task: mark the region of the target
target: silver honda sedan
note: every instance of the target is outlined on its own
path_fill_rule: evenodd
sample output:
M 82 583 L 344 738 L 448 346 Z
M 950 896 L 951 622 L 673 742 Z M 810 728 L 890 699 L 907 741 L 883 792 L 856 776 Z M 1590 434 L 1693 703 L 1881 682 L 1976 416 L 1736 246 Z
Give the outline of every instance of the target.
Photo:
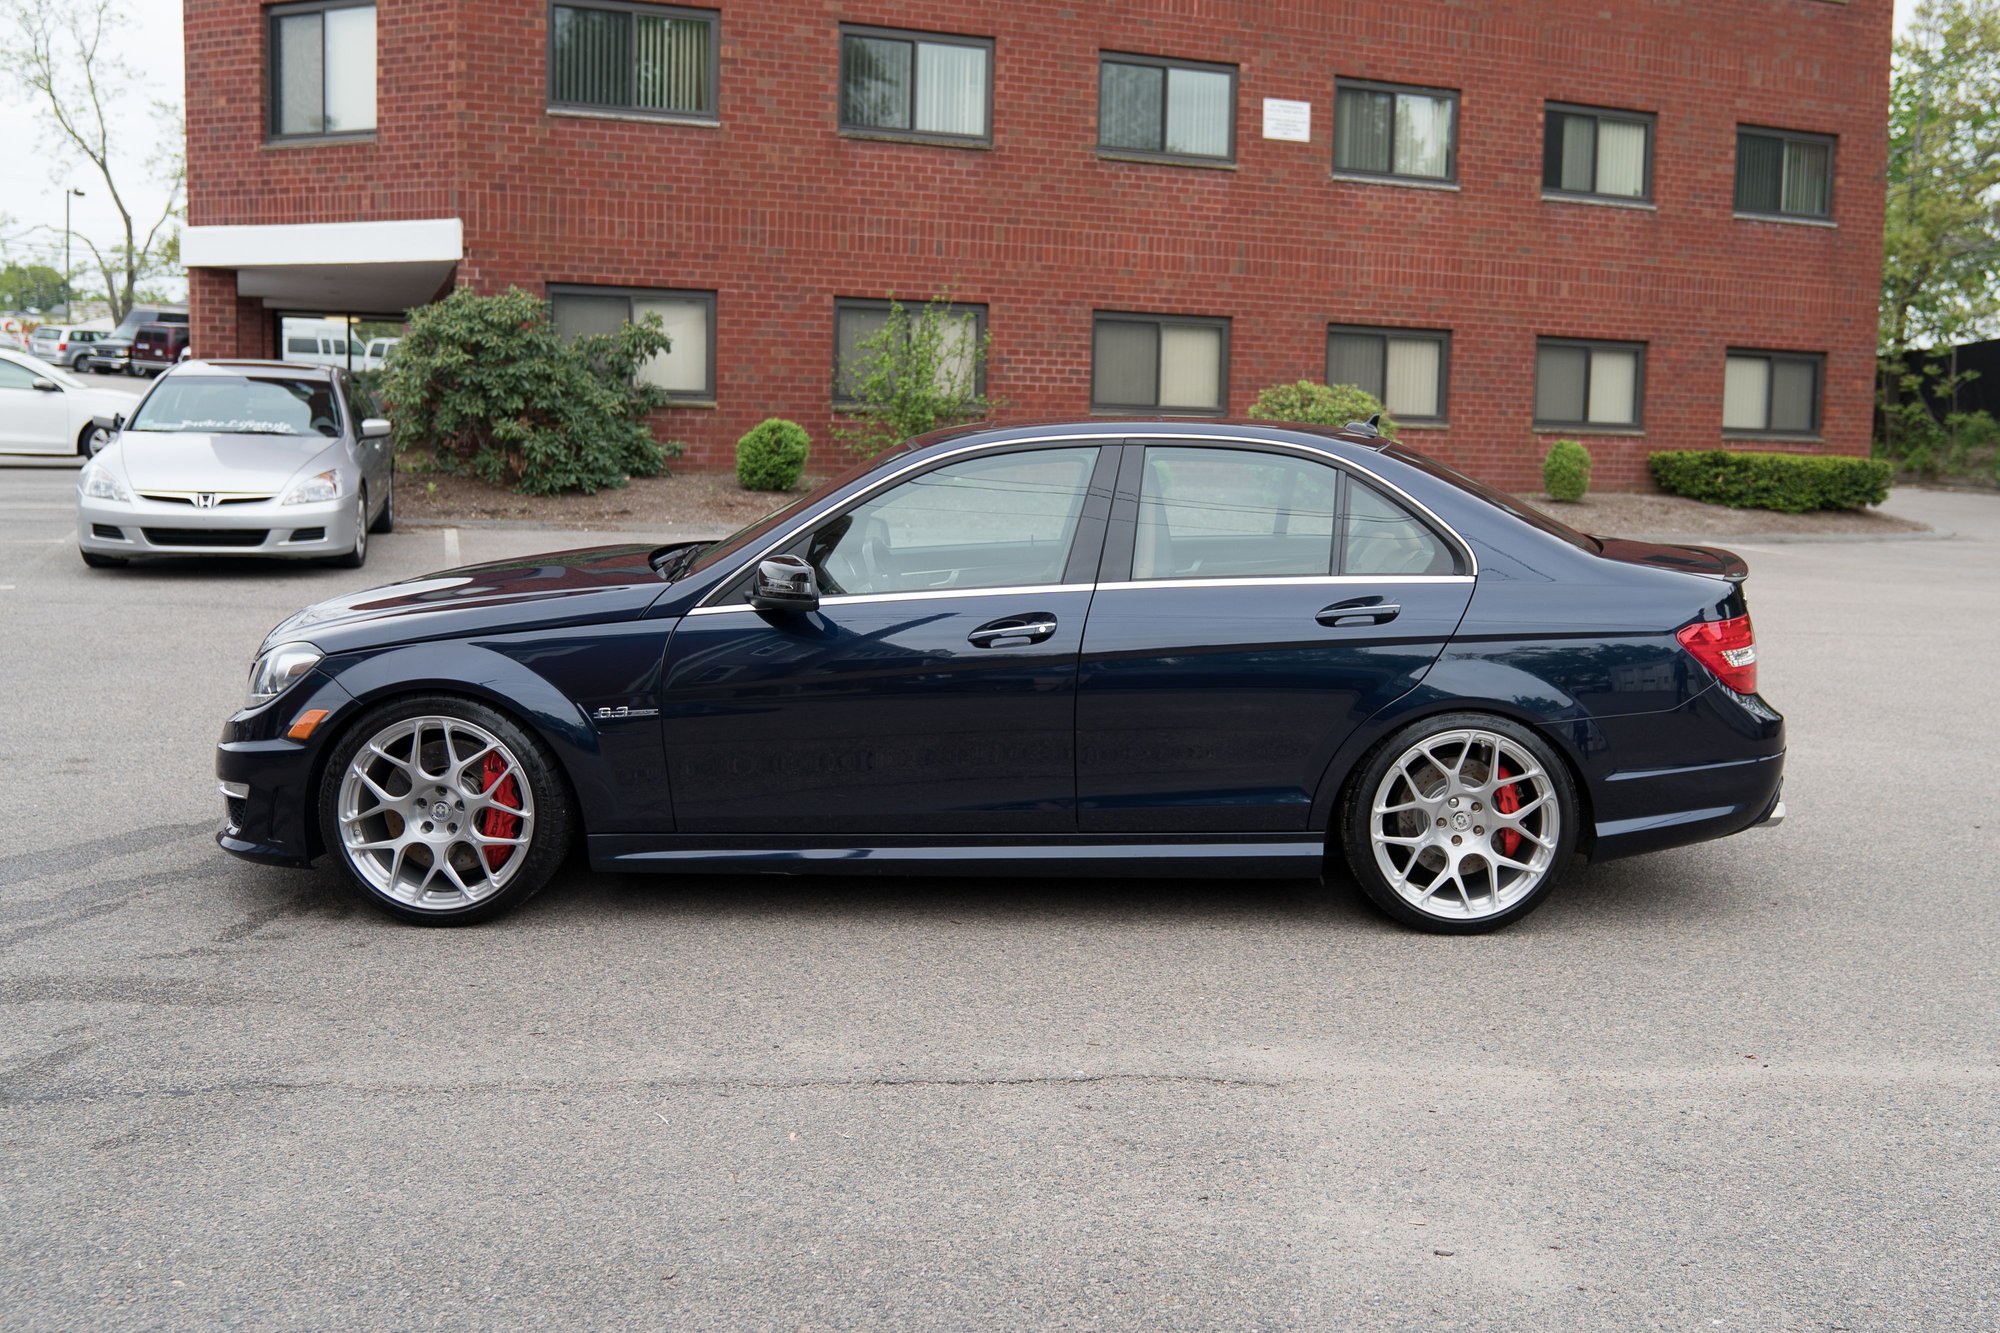
M 365 563 L 370 532 L 389 532 L 393 525 L 393 457 L 389 428 L 367 391 L 342 370 L 262 361 L 189 361 L 163 374 L 128 418 L 99 422 L 114 432 L 80 473 L 78 535 L 82 559 L 94 568 L 122 565 L 134 557 L 220 555 L 330 558 L 351 569 Z

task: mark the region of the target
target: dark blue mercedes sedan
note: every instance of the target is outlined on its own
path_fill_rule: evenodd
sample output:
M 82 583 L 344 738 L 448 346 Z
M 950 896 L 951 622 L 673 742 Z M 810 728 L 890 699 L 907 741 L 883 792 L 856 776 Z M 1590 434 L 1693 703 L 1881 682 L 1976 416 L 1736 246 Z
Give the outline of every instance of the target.
M 579 837 L 595 869 L 649 872 L 801 872 L 1315 876 L 1336 856 L 1384 913 L 1419 929 L 1468 933 L 1516 921 L 1543 901 L 1574 854 L 1603 859 L 1725 836 L 1782 818 L 1783 719 L 1759 695 L 1742 560 L 1724 551 L 1587 537 L 1359 424 L 1341 432 L 1270 423 L 1093 421 L 959 430 L 917 438 L 720 542 L 590 549 L 456 569 L 320 603 L 277 626 L 252 665 L 248 704 L 227 722 L 216 765 L 228 811 L 221 846 L 255 860 L 299 866 L 330 852 L 367 897 L 406 921 L 443 924 L 490 918 L 540 889 Z

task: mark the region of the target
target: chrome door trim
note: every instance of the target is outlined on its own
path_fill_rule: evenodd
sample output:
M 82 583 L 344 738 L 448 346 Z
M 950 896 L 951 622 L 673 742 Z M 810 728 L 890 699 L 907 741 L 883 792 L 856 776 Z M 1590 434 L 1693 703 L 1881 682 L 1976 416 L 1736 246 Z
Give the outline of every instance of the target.
M 1466 558 L 1469 574 L 1431 577 L 1476 579 L 1478 572 L 1477 556 L 1469 542 L 1425 504 L 1380 475 L 1329 450 L 1289 441 L 1237 435 L 1175 434 L 1156 438 L 1165 446 L 1182 441 L 1261 446 L 1315 456 L 1361 476 L 1395 496 L 1436 525 Z M 909 461 L 842 502 L 841 509 L 859 503 L 908 473 L 968 454 L 1014 450 L 1024 446 L 1069 443 L 1121 443 L 1128 440 L 1153 441 L 1142 422 L 1126 422 L 1119 429 L 1032 436 L 966 445 Z M 731 607 L 718 607 L 712 600 L 748 568 L 796 538 L 830 511 L 823 511 L 791 527 L 735 567 L 688 612 L 689 616 Z M 837 604 L 839 599 L 825 599 L 822 604 Z M 910 594 L 881 594 L 872 596 L 904 596 Z
M 1367 586 L 1427 584 L 1471 584 L 1476 580 L 1470 575 L 1383 575 L 1379 576 L 1357 575 L 1319 576 L 1297 576 L 1187 578 L 1106 582 L 1095 585 L 1098 591 L 1112 591 L 1171 588 L 1271 587 L 1281 586 Z
M 1050 595 L 1062 593 L 1090 593 L 1097 585 L 1088 583 L 1048 585 L 1021 585 L 958 589 L 927 589 L 904 592 L 869 594 L 840 594 L 821 598 L 820 606 L 846 606 L 885 602 L 1013 595 Z M 690 616 L 752 611 L 756 609 L 745 602 L 699 606 L 689 611 Z

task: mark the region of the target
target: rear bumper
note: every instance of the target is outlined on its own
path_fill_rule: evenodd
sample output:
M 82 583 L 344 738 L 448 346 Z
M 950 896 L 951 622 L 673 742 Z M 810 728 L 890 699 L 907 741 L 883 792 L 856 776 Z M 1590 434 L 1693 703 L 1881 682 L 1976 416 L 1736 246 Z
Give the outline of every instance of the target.
M 1717 685 L 1672 712 L 1599 720 L 1600 754 L 1622 758 L 1628 766 L 1591 776 L 1594 824 L 1589 856 L 1594 862 L 1729 836 L 1757 825 L 1775 825 L 1785 816 L 1781 797 L 1785 751 L 1784 719 L 1758 697 L 1737 695 Z M 1701 762 L 1684 762 L 1690 756 L 1702 756 Z

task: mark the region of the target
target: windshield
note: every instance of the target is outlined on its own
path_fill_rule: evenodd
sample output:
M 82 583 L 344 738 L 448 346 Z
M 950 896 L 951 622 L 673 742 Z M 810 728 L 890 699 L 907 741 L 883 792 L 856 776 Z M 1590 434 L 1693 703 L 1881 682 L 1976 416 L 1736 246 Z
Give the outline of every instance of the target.
M 1393 445 L 1383 451 L 1386 455 L 1452 484 L 1486 502 L 1546 533 L 1586 551 L 1597 552 L 1602 551 L 1602 544 L 1595 539 L 1574 529 L 1508 494 L 1488 486 L 1431 457 L 1408 450 L 1399 445 Z
M 162 381 L 140 406 L 124 429 L 128 432 L 200 432 L 337 438 L 342 428 L 331 382 L 278 376 L 239 377 L 174 375 Z

